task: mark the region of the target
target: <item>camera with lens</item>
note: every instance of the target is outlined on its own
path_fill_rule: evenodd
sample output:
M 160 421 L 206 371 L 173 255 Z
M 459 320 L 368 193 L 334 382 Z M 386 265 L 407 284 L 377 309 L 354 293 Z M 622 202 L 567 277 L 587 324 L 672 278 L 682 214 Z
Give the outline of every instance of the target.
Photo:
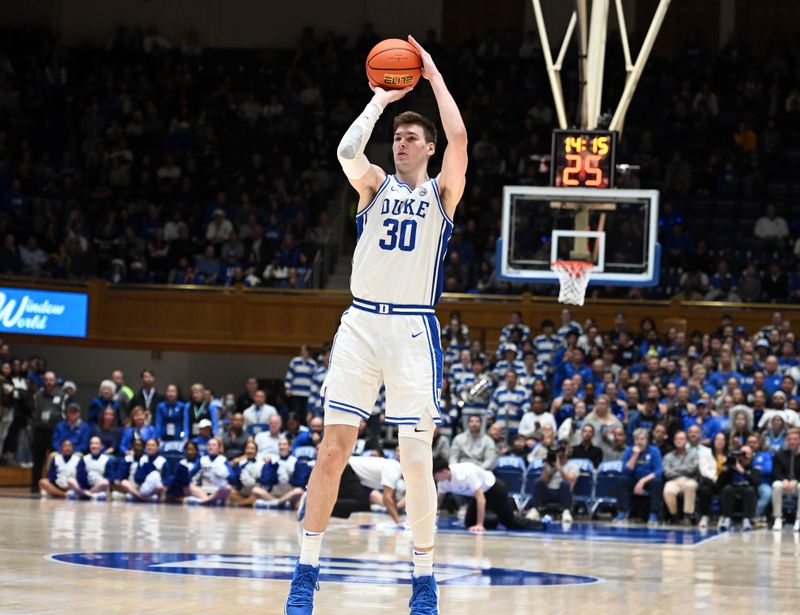
M 559 442 L 561 443 L 556 443 L 548 447 L 547 457 L 546 460 L 548 464 L 554 464 L 558 455 L 565 453 L 567 448 L 567 442 Z
M 735 450 L 733 451 L 729 451 L 727 457 L 726 464 L 733 468 L 739 460 L 740 461 L 744 456 L 744 452 L 740 450 Z

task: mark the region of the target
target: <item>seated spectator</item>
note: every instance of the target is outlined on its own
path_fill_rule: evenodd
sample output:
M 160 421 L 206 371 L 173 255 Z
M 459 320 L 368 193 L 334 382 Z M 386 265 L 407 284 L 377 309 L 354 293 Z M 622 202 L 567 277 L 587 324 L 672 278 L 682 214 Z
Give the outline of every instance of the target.
M 573 415 L 564 420 L 558 429 L 557 434 L 558 440 L 567 442 L 572 446 L 576 446 L 580 444 L 581 440 L 581 432 L 583 424 L 587 415 L 587 403 L 583 400 L 579 400 L 575 403 Z M 593 386 L 590 382 L 589 387 Z
M 715 491 L 719 474 L 716 457 L 709 447 L 702 443 L 702 432 L 699 425 L 695 424 L 690 426 L 686 433 L 688 442 L 686 446 L 689 450 L 697 451 L 697 469 L 698 473 L 697 494 L 697 504 L 700 510 L 700 519 L 697 524 L 697 529 L 704 531 L 708 529 L 708 518 L 711 513 L 711 501 Z M 721 432 L 714 437 L 714 441 L 719 440 L 725 448 L 725 435 Z
M 609 447 L 600 447 L 603 452 L 603 461 L 617 461 L 622 460 L 627 449 L 627 437 L 624 429 L 621 425 L 617 427 L 613 427 L 607 432 L 611 441 Z
M 433 457 L 440 456 L 447 458 L 449 458 L 450 450 L 450 439 L 442 433 L 442 430 L 440 426 L 436 426 L 434 430 L 434 435 L 432 445 Z
M 53 450 L 60 450 L 62 441 L 69 439 L 73 445 L 74 452 L 82 454 L 88 450 L 89 438 L 91 434 L 90 426 L 83 422 L 80 417 L 80 406 L 75 402 L 70 402 L 67 407 L 66 412 L 66 419 L 61 421 L 57 424 L 53 433 L 52 446 Z
M 542 429 L 542 436 L 540 441 L 536 444 L 528 457 L 528 461 L 529 463 L 536 459 L 545 460 L 549 454 L 550 449 L 555 447 L 557 443 L 556 434 L 552 428 L 548 426 L 544 426 Z
M 170 501 L 178 501 L 182 500 L 184 494 L 184 490 L 189 486 L 191 478 L 195 471 L 196 466 L 199 464 L 199 454 L 196 443 L 187 440 L 183 448 L 183 457 L 176 466 L 169 483 L 167 492 L 167 496 Z
M 103 444 L 99 436 L 94 436 L 90 439 L 89 448 L 89 453 L 81 458 L 78 463 L 75 477 L 69 477 L 68 482 L 69 490 L 79 497 L 86 499 L 92 499 L 96 501 L 106 501 L 107 493 L 115 475 L 115 470 L 113 458 L 103 452 Z
M 361 419 L 359 424 L 356 442 L 352 454 L 355 455 L 362 455 L 369 451 L 376 451 L 380 450 L 380 443 L 376 434 L 373 434 L 367 422 Z M 297 435 L 292 442 L 292 452 L 303 446 L 315 446 L 321 439 L 323 431 L 323 420 L 319 417 L 314 417 L 317 419 L 313 421 L 314 429 L 311 429 L 311 423 L 308 430 L 302 431 Z
M 501 424 L 497 422 L 493 422 L 489 427 L 486 434 L 494 442 L 495 448 L 495 456 L 497 457 L 507 454 L 509 447 L 507 435 Z
M 614 521 L 618 523 L 624 522 L 629 515 L 631 494 L 639 496 L 649 496 L 650 503 L 648 521 L 648 526 L 654 526 L 658 524 L 662 506 L 663 483 L 662 476 L 662 459 L 659 450 L 649 443 L 649 433 L 648 429 L 641 427 L 633 432 L 633 445 L 626 450 L 622 460 L 624 479 L 620 484 L 620 490 L 618 494 L 619 511 Z
M 50 495 L 51 497 L 66 498 L 69 487 L 69 480 L 73 478 L 77 475 L 77 467 L 81 457 L 80 454 L 73 453 L 73 445 L 72 441 L 68 439 L 64 439 L 59 448 L 60 452 L 52 455 L 46 478 L 39 479 L 39 487 L 43 497 Z
M 449 463 L 454 464 L 465 462 L 473 463 L 488 471 L 493 468 L 496 456 L 496 444 L 487 434 L 481 434 L 481 417 L 473 415 L 469 417 L 468 431 L 458 434 L 453 440 L 450 450 Z
M 786 448 L 787 430 L 784 419 L 782 414 L 776 413 L 772 415 L 771 420 L 767 423 L 769 427 L 763 434 L 761 438 L 761 444 L 763 448 L 769 450 L 774 454 Z
M 116 412 L 116 417 L 117 425 L 122 425 L 122 418 L 120 412 L 120 402 L 114 398 L 116 388 L 113 380 L 104 380 L 100 383 L 98 396 L 91 401 L 88 412 L 88 422 L 91 426 L 97 424 L 105 408 L 110 407 Z
M 603 460 L 603 451 L 592 443 L 595 435 L 594 425 L 586 423 L 581 427 L 581 440 L 579 444 L 571 449 L 570 455 L 570 459 L 589 459 L 595 468 L 597 468 Z
M 623 426 L 619 419 L 610 411 L 610 398 L 606 395 L 598 395 L 595 401 L 594 409 L 588 414 L 584 420 L 584 425 L 590 425 L 594 428 L 593 444 L 601 449 L 603 453 L 603 461 L 616 460 L 610 458 L 610 454 L 615 447 L 615 433 L 617 429 L 623 429 Z M 617 450 L 620 455 L 617 459 L 621 459 L 621 451 Z
M 248 438 L 244 446 L 242 455 L 229 459 L 233 469 L 235 478 L 229 500 L 235 505 L 242 507 L 252 506 L 256 500 L 253 489 L 256 484 L 261 481 L 265 465 L 264 460 L 257 457 L 258 450 L 252 438 Z
M 269 417 L 268 422 L 269 429 L 261 432 L 257 433 L 254 439 L 257 446 L 259 459 L 263 460 L 266 455 L 274 456 L 278 456 L 278 445 L 281 438 L 285 437 L 281 431 L 282 423 L 281 418 L 277 413 Z
M 753 433 L 748 437 L 747 444 L 755 453 L 752 465 L 752 467 L 761 471 L 761 482 L 758 488 L 758 497 L 756 505 L 755 520 L 754 526 L 756 529 L 766 527 L 766 521 L 765 514 L 770 503 L 771 504 L 773 475 L 773 453 L 762 448 L 758 434 Z
M 695 510 L 695 504 L 698 485 L 699 465 L 697 449 L 687 449 L 687 435 L 683 430 L 676 432 L 673 439 L 674 449 L 663 458 L 663 476 L 665 481 L 663 495 L 664 501 L 672 518 L 676 518 L 678 511 L 678 495 L 683 493 L 683 523 L 687 525 L 692 523 Z
M 731 518 L 737 501 L 742 503 L 744 515 L 742 523 L 742 531 L 750 531 L 755 513 L 758 487 L 761 481 L 761 475 L 760 471 L 752 467 L 753 451 L 746 445 L 740 448 L 735 457 L 728 457 L 717 480 L 717 484 L 720 489 L 722 514 L 718 526 L 718 531 L 727 531 L 731 529 Z
M 106 407 L 101 415 L 99 423 L 92 428 L 91 437 L 97 437 L 101 440 L 102 446 L 102 452 L 106 455 L 112 456 L 116 455 L 119 448 L 119 443 L 122 432 L 116 421 L 116 413 L 112 407 Z
M 322 417 L 313 417 L 309 423 L 309 427 L 307 431 L 301 431 L 294 439 L 291 446 L 293 454 L 299 447 L 316 447 L 321 441 L 324 429 L 324 423 Z M 366 451 L 374 451 L 380 449 L 380 443 L 378 437 L 370 431 L 366 422 L 361 420 L 359 424 L 357 439 L 352 454 L 357 455 L 363 454 Z M 271 417 L 270 422 L 270 432 L 272 432 L 272 426 L 273 420 Z M 280 425 L 280 421 L 278 421 L 278 428 Z
M 244 431 L 244 420 L 242 412 L 234 412 L 231 416 L 231 420 L 229 429 L 222 433 L 222 442 L 225 456 L 230 462 L 244 454 L 244 449 L 249 437 Z
M 129 419 L 130 423 L 122 432 L 119 442 L 119 450 L 122 455 L 126 454 L 130 451 L 133 441 L 138 438 L 145 442 L 152 438 L 158 439 L 159 435 L 159 431 L 157 427 L 145 424 L 145 411 L 140 407 L 135 407 L 131 412 Z
M 787 437 L 787 448 L 775 454 L 773 458 L 773 468 L 772 499 L 774 523 L 773 521 L 773 530 L 778 531 L 782 530 L 783 504 L 783 495 L 794 495 L 800 497 L 800 438 L 800 429 L 792 428 Z M 793 527 L 794 532 L 800 532 L 800 513 L 797 514 Z
M 226 502 L 232 490 L 230 483 L 235 481 L 235 476 L 229 462 L 220 452 L 221 445 L 217 438 L 211 438 L 208 443 L 208 449 L 207 454 L 201 456 L 200 461 L 196 466 L 190 482 L 184 491 L 186 496 L 183 503 L 190 504 L 212 505 L 218 502 L 222 505 Z
M 668 437 L 668 431 L 663 421 L 658 421 L 652 431 L 651 437 L 652 439 L 652 444 L 658 448 L 662 456 L 662 460 L 674 448 Z
M 166 489 L 165 484 L 169 484 L 170 480 L 167 462 L 165 458 L 159 454 L 159 441 L 152 437 L 145 442 L 138 438 L 133 441 L 131 451 L 124 458 L 119 465 L 116 477 L 118 489 L 125 494 L 128 501 L 144 501 L 159 502 Z
M 527 515 L 528 519 L 538 521 L 540 517 L 540 509 L 547 505 L 557 505 L 557 509 L 561 514 L 562 523 L 569 524 L 573 520 L 571 512 L 572 500 L 572 486 L 576 476 L 568 474 L 566 467 L 569 456 L 569 447 L 565 442 L 563 445 L 554 444 L 548 448 L 546 457 L 543 459 L 542 474 L 533 484 L 533 507 Z
M 519 517 L 511 508 L 508 490 L 502 480 L 496 478 L 492 472 L 473 463 L 468 462 L 449 464 L 447 460 L 441 457 L 433 459 L 433 471 L 439 494 L 451 494 L 472 498 L 468 505 L 464 522 L 467 529 L 474 533 L 485 533 L 488 512 L 492 512 L 493 516 L 509 530 L 534 530 L 541 526 L 532 520 Z M 492 521 L 490 528 L 496 524 Z
M 274 406 L 266 403 L 266 393 L 259 389 L 254 394 L 253 404 L 245 410 L 243 414 L 245 429 L 250 433 L 257 433 L 264 429 L 256 427 L 267 425 L 270 417 L 279 413 Z
M 754 234 L 761 247 L 769 249 L 781 249 L 789 237 L 789 228 L 785 219 L 778 215 L 777 209 L 775 205 L 771 203 L 767 205 L 765 215 L 757 219 L 754 229 Z
M 752 418 L 752 411 L 747 406 L 738 406 L 730 410 L 731 428 L 728 438 L 730 450 L 737 450 L 746 443 L 747 438 L 751 432 L 753 423 Z
M 208 444 L 213 438 L 211 421 L 207 419 L 202 419 L 197 425 L 198 431 L 198 435 L 191 439 L 196 444 L 200 455 L 205 455 L 208 449 Z

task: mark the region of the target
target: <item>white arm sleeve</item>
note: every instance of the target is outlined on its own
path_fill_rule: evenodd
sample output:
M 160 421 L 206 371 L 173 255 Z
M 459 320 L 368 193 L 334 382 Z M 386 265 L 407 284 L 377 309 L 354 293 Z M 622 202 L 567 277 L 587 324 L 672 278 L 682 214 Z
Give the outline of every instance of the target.
M 346 176 L 350 179 L 356 180 L 364 176 L 370 168 L 370 164 L 363 151 L 370 137 L 375 124 L 383 111 L 382 107 L 375 100 L 371 100 L 360 115 L 348 129 L 342 138 L 337 149 L 337 156 Z

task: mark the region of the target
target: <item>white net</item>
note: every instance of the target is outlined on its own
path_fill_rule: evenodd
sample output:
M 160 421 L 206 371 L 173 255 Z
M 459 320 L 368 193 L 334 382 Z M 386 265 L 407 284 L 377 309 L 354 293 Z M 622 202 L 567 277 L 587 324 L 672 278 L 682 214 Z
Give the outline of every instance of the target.
M 551 264 L 551 269 L 558 275 L 560 282 L 560 289 L 558 301 L 562 303 L 580 306 L 584 304 L 585 295 L 589 280 L 591 270 L 593 265 L 591 262 L 577 261 L 558 261 Z

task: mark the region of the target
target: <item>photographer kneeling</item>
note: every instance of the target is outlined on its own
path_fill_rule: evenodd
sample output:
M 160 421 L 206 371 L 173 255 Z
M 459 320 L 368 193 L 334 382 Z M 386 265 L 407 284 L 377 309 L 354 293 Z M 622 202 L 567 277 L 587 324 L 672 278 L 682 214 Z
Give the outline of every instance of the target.
M 538 509 L 549 504 L 557 504 L 562 515 L 562 523 L 571 523 L 573 519 L 571 514 L 572 498 L 572 487 L 577 477 L 577 473 L 568 471 L 566 467 L 569 457 L 569 448 L 566 442 L 555 443 L 547 448 L 547 454 L 545 458 L 541 475 L 533 484 L 533 507 L 528 514 L 529 519 L 538 520 L 540 512 Z
M 717 485 L 721 490 L 721 504 L 722 514 L 718 527 L 718 531 L 728 531 L 731 526 L 731 518 L 736 501 L 739 500 L 743 502 L 744 518 L 742 524 L 742 531 L 752 531 L 752 520 L 755 514 L 758 489 L 761 481 L 761 471 L 752 467 L 753 453 L 752 449 L 745 445 L 738 450 L 730 452 L 717 481 Z

